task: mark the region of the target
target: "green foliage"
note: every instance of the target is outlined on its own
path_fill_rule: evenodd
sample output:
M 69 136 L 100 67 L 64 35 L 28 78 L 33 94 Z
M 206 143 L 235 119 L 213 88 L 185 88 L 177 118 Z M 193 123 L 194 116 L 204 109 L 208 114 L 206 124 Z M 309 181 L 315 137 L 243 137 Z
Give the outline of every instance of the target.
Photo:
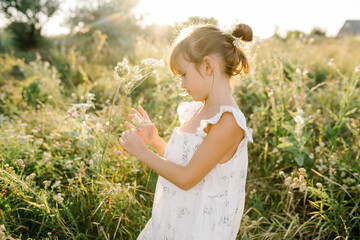
M 30 50 L 37 49 L 46 43 L 45 39 L 41 35 L 41 30 L 43 26 L 50 17 L 58 10 L 59 6 L 59 0 L 34 0 L 30 1 L 26 0 L 21 0 L 17 1 L 13 0 L 0 0 L 0 10 L 4 15 L 11 23 L 5 28 L 9 32 L 12 45 L 16 50 L 25 51 L 25 52 Z
M 53 47 L 47 58 L 38 56 L 28 63 L 9 54 L 0 55 L 0 233 L 11 239 L 135 239 L 150 217 L 157 175 L 150 169 L 143 166 L 137 159 L 123 151 L 118 142 L 119 134 L 127 128 L 124 123 L 131 108 L 141 104 L 147 111 L 164 139 L 168 140 L 178 122 L 176 108 L 181 101 L 190 101 L 179 96 L 180 88 L 178 79 L 164 67 L 156 67 L 141 59 L 150 57 L 165 59 L 169 46 L 167 42 L 155 43 L 140 38 L 136 45 L 134 64 L 117 56 L 118 67 L 114 70 L 115 64 L 105 64 L 101 59 L 108 55 L 103 51 L 108 38 L 104 32 L 94 31 L 92 37 L 97 46 L 87 59 L 88 52 L 70 44 L 73 39 L 65 38 Z M 234 86 L 234 95 L 247 120 L 248 126 L 253 129 L 254 143 L 249 144 L 249 167 L 245 210 L 238 239 L 356 239 L 360 232 L 359 188 L 360 178 L 359 154 L 360 150 L 359 93 L 360 68 L 355 64 L 360 62 L 360 51 L 353 40 L 323 39 L 310 40 L 306 38 L 286 41 L 270 39 L 256 44 L 252 56 L 252 71 Z
M 32 24 L 21 22 L 11 22 L 5 29 L 8 33 L 10 37 L 12 45 L 15 49 L 23 51 L 27 51 L 36 49 L 45 44 L 45 40 L 43 36 L 41 36 L 41 29 L 36 29 L 34 24 Z
M 309 35 L 309 36 L 316 37 L 326 37 L 326 31 L 323 30 L 317 27 L 316 27 L 312 29 Z

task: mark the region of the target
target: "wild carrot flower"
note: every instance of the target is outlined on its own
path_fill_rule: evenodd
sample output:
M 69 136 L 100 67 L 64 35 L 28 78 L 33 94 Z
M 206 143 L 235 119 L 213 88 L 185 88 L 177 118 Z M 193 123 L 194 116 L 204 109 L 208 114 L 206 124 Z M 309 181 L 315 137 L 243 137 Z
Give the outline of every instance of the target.
M 293 177 L 287 177 L 285 180 L 285 185 L 287 186 L 291 184 L 292 178 Z
M 61 193 L 56 194 L 58 195 L 54 195 L 53 199 L 59 203 L 62 203 L 64 199 L 61 195 Z
M 24 161 L 22 159 L 18 159 L 14 164 L 15 165 L 20 165 L 21 167 L 25 167 Z
M 296 122 L 299 124 L 304 124 L 304 118 L 302 116 L 298 115 L 297 116 L 296 115 L 294 119 L 295 121 Z
M 51 188 L 53 189 L 59 186 L 61 182 L 62 181 L 56 181 L 52 186 Z
M 49 187 L 51 183 L 51 181 L 47 181 L 47 180 L 43 182 L 45 186 L 45 187 Z
M 143 128 L 148 126 L 152 123 L 150 121 L 145 119 L 141 119 L 138 115 L 134 114 L 134 119 L 133 117 L 132 121 L 136 127 L 141 128 Z
M 164 62 L 160 60 L 160 61 L 155 59 L 149 58 L 145 59 L 143 59 L 142 62 L 142 64 L 146 65 L 144 66 L 153 67 L 159 67 L 164 66 Z
M 35 178 L 36 174 L 34 173 L 32 173 L 25 178 L 26 181 L 30 181 Z
M 127 59 L 125 58 L 124 57 L 123 61 L 117 63 L 117 64 L 114 69 L 115 70 L 114 73 L 116 73 L 115 76 L 116 79 L 119 79 L 123 77 L 129 73 L 130 72 L 130 68 L 129 68 Z

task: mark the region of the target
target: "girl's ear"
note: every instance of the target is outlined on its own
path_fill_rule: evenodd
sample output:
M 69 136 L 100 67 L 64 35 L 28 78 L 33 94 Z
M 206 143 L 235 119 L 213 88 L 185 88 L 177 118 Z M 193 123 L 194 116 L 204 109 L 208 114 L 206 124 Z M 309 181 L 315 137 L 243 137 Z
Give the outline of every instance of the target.
M 206 74 L 211 75 L 213 75 L 214 71 L 214 62 L 213 58 L 210 57 L 210 56 L 206 56 L 203 58 L 203 62 Z

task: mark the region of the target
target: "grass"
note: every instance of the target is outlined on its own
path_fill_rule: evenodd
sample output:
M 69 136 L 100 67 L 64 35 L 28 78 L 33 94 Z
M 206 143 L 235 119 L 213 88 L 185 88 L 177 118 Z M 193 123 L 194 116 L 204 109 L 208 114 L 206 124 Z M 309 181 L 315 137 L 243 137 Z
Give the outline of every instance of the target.
M 0 239 L 135 239 L 150 217 L 157 174 L 123 151 L 117 141 L 119 134 L 127 128 L 124 124 L 131 107 L 141 104 L 149 113 L 150 117 L 156 124 L 162 137 L 168 141 L 174 127 L 179 124 L 175 109 L 181 101 L 189 101 L 179 96 L 179 83 L 166 67 L 144 66 L 139 58 L 136 65 L 129 64 L 129 73 L 114 78 L 114 67 L 89 62 L 73 49 L 66 51 L 53 49 L 51 62 L 44 61 L 38 57 L 34 62 L 26 63 L 10 54 L 0 55 Z M 319 39 L 292 39 L 285 41 L 269 39 L 256 44 L 251 55 L 252 70 L 247 77 L 240 78 L 234 86 L 234 97 L 247 118 L 248 126 L 253 129 L 254 144 L 249 144 L 249 164 L 247 185 L 246 204 L 238 239 L 356 239 L 360 234 L 360 181 L 359 172 L 360 132 L 359 109 L 360 49 L 356 48 L 358 41 L 351 39 Z M 143 57 L 147 51 L 158 52 L 161 59 L 167 46 L 151 46 L 147 43 L 143 46 L 138 44 L 137 52 Z M 98 58 L 102 54 L 100 45 L 96 53 Z M 155 51 L 154 47 L 161 47 L 161 51 Z M 65 72 L 64 63 L 69 63 Z

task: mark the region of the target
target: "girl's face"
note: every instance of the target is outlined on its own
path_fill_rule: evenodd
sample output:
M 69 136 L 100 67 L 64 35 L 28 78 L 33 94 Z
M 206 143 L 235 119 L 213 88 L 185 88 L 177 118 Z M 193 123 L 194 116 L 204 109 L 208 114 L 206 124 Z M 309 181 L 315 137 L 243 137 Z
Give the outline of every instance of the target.
M 203 76 L 205 76 L 205 72 L 203 70 L 203 65 L 201 65 L 199 69 L 197 69 L 195 64 L 184 59 L 183 56 L 179 56 L 178 64 L 179 68 L 179 72 L 181 76 L 182 79 L 181 88 L 184 88 L 188 94 L 192 97 L 194 101 L 202 101 L 206 99 L 208 94 L 209 86 L 207 79 Z M 202 74 L 199 73 L 201 72 Z

